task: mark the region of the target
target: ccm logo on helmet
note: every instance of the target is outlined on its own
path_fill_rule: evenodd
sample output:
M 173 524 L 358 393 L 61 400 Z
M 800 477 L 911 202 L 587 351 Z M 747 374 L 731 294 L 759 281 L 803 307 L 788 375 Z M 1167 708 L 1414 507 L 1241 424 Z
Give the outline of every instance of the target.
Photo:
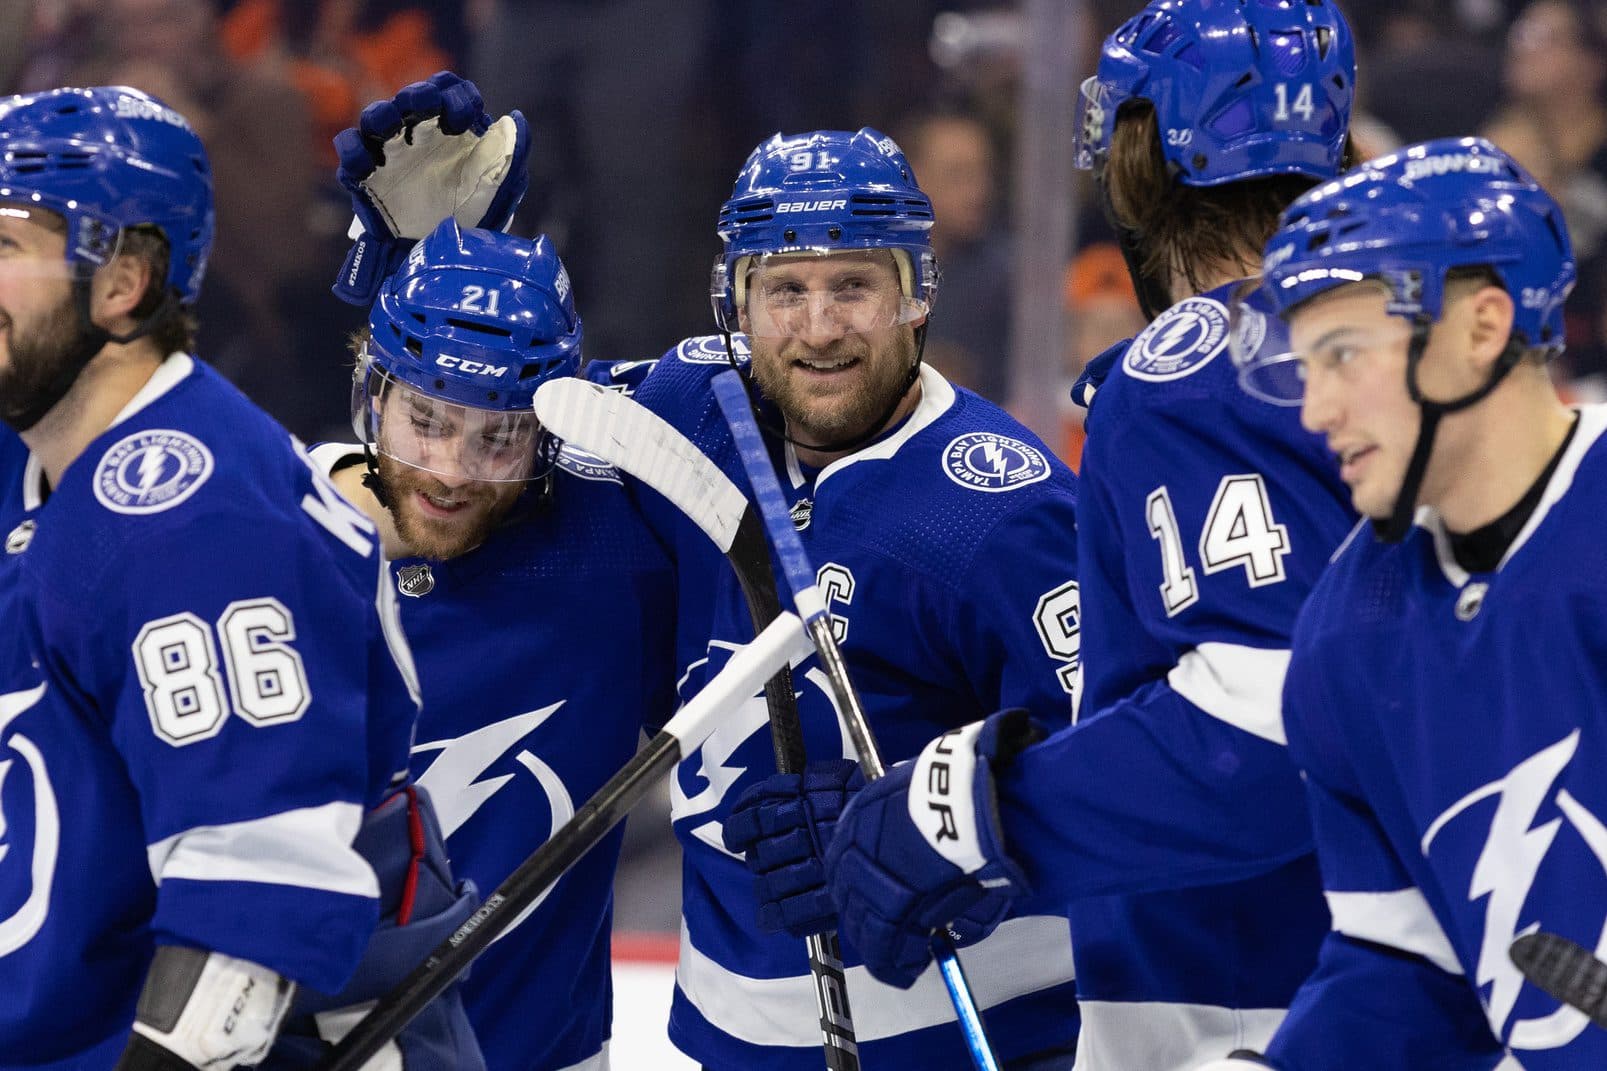
M 505 374 L 508 370 L 508 366 L 497 366 L 449 355 L 445 355 L 438 358 L 436 362 L 439 367 L 448 368 L 454 368 L 470 374 L 499 375 Z
M 776 213 L 827 211 L 845 208 L 848 201 L 844 200 L 827 201 L 823 200 L 780 203 L 775 208 Z

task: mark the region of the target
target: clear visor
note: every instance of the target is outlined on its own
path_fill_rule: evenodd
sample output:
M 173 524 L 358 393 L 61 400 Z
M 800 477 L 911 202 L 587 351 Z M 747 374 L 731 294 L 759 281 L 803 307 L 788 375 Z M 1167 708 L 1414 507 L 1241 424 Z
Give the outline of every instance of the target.
M 380 370 L 371 368 L 359 380 L 354 395 L 354 424 L 377 452 L 396 461 L 444 478 L 492 482 L 524 482 L 535 477 L 541 434 L 540 423 L 532 410 L 500 411 L 482 409 L 436 398 L 418 391 Z
M 45 208 L 16 202 L 0 202 L 0 277 L 75 279 L 85 277 L 92 270 L 107 263 L 121 252 L 124 232 L 95 219 L 80 216 L 77 221 L 77 234 L 68 233 L 68 224 L 60 214 Z M 64 234 L 66 238 L 64 251 L 59 236 Z
M 1240 387 L 1253 397 L 1279 406 L 1299 406 L 1303 397 L 1305 376 L 1298 357 L 1285 342 L 1287 337 L 1283 324 L 1267 312 L 1250 302 L 1259 281 L 1248 281 L 1230 304 L 1229 331 L 1229 351 L 1236 368 Z
M 1109 86 L 1095 75 L 1085 79 L 1081 85 L 1073 134 L 1073 161 L 1076 169 L 1092 171 L 1108 151 L 1106 120 L 1114 95 Z
M 908 258 L 890 249 L 856 251 L 830 250 L 768 254 L 738 261 L 734 291 L 739 323 L 723 325 L 757 338 L 818 340 L 849 335 L 868 335 L 902 325 L 921 323 L 930 312 L 929 302 L 908 296 L 913 290 Z

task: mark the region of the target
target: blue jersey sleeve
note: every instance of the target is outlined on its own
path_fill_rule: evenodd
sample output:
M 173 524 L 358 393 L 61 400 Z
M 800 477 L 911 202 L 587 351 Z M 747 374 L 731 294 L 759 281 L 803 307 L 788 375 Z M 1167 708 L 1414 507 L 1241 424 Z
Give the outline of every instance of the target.
M 1288 689 L 1291 752 L 1306 773 L 1309 805 L 1333 928 L 1320 949 L 1317 968 L 1297 995 L 1267 1054 L 1284 1071 L 1338 1071 L 1360 1067 L 1406 1066 L 1444 1071 L 1485 1071 L 1498 1065 L 1506 1052 L 1491 1031 L 1482 1006 L 1428 900 L 1357 791 L 1337 736 L 1323 725 L 1331 700 L 1321 694 L 1312 674 L 1298 659 L 1291 668 Z
M 374 785 L 387 783 L 389 771 L 376 770 L 370 720 L 377 578 L 366 592 L 332 577 L 354 563 L 330 563 L 331 553 L 351 553 L 313 540 L 303 523 L 208 509 L 162 525 L 139 544 L 112 549 L 97 577 L 85 576 L 77 591 L 59 587 L 39 594 L 43 646 L 57 676 L 75 683 L 84 716 L 102 720 L 138 794 L 147 855 L 158 892 L 151 927 L 159 942 L 188 944 L 248 959 L 319 990 L 336 991 L 356 964 L 377 916 L 376 877 L 352 845 Z M 409 727 L 417 713 L 405 691 L 397 693 L 394 710 L 374 712 Z M 82 627 L 83 597 L 101 591 L 98 628 Z M 144 574 L 160 581 L 115 582 Z
M 1076 501 L 1070 494 L 1048 495 L 1015 512 L 995 526 L 972 560 L 965 600 L 956 603 L 952 633 L 956 651 L 981 707 L 1025 707 L 1050 727 L 1069 725 L 1080 680 L 1080 611 L 1075 552 Z
M 1349 520 L 1326 490 L 1304 497 L 1294 492 L 1310 482 L 1305 453 L 1290 458 L 1294 475 L 1272 480 L 1248 465 L 1250 455 L 1275 456 L 1259 431 L 1200 421 L 1201 398 L 1183 395 L 1170 419 L 1163 406 L 1128 424 L 1107 412 L 1090 437 L 1080 486 L 1078 544 L 1084 674 L 1079 723 L 1022 754 L 1001 778 L 999 788 L 1009 848 L 1039 891 L 1069 898 L 1165 890 L 1251 877 L 1310 851 L 1311 839 L 1300 781 L 1284 747 L 1281 690 L 1290 630 L 1301 602 Z M 1112 396 L 1100 402 L 1118 410 L 1128 399 Z

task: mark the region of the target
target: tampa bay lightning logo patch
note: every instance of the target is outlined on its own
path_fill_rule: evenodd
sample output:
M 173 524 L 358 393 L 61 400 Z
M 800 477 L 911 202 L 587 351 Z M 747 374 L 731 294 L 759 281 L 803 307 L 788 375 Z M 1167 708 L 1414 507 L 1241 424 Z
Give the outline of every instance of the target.
M 617 484 L 622 482 L 617 470 L 602 458 L 567 443 L 560 450 L 557 464 L 559 468 L 579 478 L 602 482 L 612 482 Z
M 213 454 L 203 443 L 186 433 L 167 429 L 150 429 L 126 436 L 108 449 L 99 462 L 92 478 L 94 493 L 103 506 L 115 512 L 134 515 L 152 514 L 175 507 L 193 495 L 212 473 L 214 466 Z
M 686 339 L 678 347 L 676 353 L 677 358 L 685 363 L 704 364 L 727 364 L 724 336 L 712 335 Z M 739 361 L 745 361 L 750 355 L 749 345 L 745 335 L 735 334 L 731 336 L 734 350 Z
M 1124 359 L 1126 373 L 1138 379 L 1154 382 L 1163 382 L 1184 377 L 1198 371 L 1221 353 L 1228 343 L 1229 315 L 1224 304 L 1210 298 L 1191 297 L 1173 306 L 1142 331 L 1128 349 Z
M 962 435 L 950 442 L 943 452 L 944 470 L 952 481 L 969 489 L 992 493 L 1008 491 L 1044 480 L 1050 473 L 1050 467 L 1042 451 L 1018 439 L 987 432 L 975 432 Z

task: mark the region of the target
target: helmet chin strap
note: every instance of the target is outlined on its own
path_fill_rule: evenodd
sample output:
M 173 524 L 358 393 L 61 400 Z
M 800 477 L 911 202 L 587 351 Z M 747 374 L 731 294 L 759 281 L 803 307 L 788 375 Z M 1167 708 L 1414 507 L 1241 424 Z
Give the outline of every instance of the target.
M 0 405 L 0 419 L 19 434 L 31 429 L 65 398 L 89 363 L 110 343 L 127 344 L 147 335 L 178 308 L 175 292 L 165 289 L 161 302 L 151 315 L 127 334 L 117 335 L 94 323 L 91 314 L 91 294 L 92 272 L 76 276 L 72 282 L 72 299 L 77 319 L 78 333 L 72 344 L 59 357 L 45 383 L 26 406 Z
M 750 367 L 745 369 L 736 362 L 731 334 L 728 329 L 721 329 L 727 361 L 740 375 L 747 390 L 756 420 L 760 427 L 795 447 L 817 452 L 833 454 L 850 452 L 876 439 L 891 419 L 908 392 L 918 379 L 923 360 L 927 323 L 923 321 L 914 331 L 916 355 L 899 388 L 894 394 L 889 404 L 863 434 L 821 444 L 804 442 L 789 435 L 782 420 L 780 424 L 770 419 L 758 402 L 759 392 Z
M 1485 383 L 1474 391 L 1446 403 L 1427 399 L 1422 393 L 1419 378 L 1420 364 L 1430 337 L 1433 321 L 1421 315 L 1414 320 L 1407 358 L 1407 386 L 1410 399 L 1420 407 L 1421 420 L 1416 442 L 1392 510 L 1387 518 L 1373 521 L 1374 531 L 1381 540 L 1393 543 L 1402 541 L 1411 528 L 1439 424 L 1443 417 L 1470 407 L 1487 397 L 1521 360 L 1525 350 L 1523 342 L 1515 335 L 1509 339 Z

